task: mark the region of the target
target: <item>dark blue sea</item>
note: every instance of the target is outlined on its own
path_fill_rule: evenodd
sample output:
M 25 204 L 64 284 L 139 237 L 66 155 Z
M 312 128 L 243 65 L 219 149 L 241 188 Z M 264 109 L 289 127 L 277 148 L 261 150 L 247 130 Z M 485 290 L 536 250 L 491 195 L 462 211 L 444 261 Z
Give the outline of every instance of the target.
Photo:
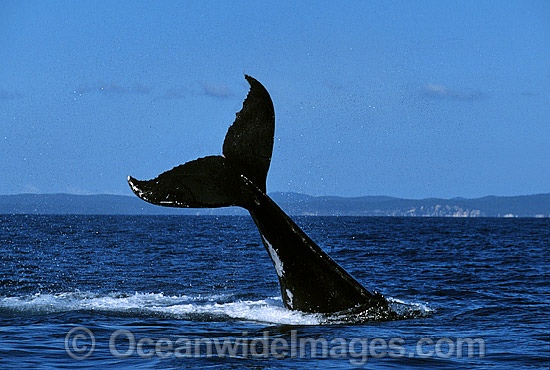
M 333 217 L 296 217 L 296 222 L 334 259 L 364 285 L 387 296 L 399 319 L 385 322 L 365 314 L 315 315 L 289 311 L 283 307 L 276 273 L 260 239 L 258 232 L 250 217 L 130 216 L 47 216 L 0 215 L 0 368 L 104 368 L 213 369 L 244 368 L 333 369 L 364 368 L 387 369 L 548 369 L 550 365 L 550 219 L 473 219 Z

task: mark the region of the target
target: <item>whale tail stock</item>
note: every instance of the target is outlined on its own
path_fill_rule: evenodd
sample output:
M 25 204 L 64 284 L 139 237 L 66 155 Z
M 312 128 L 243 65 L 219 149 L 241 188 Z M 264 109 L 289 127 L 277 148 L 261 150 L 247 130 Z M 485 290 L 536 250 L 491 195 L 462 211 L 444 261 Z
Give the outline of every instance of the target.
M 244 75 L 251 87 L 241 109 L 236 115 L 235 121 L 229 128 L 223 144 L 223 156 L 209 156 L 191 161 L 163 173 L 153 180 L 140 181 L 128 176 L 128 181 L 134 193 L 140 198 L 150 203 L 162 206 L 189 208 L 212 208 L 232 206 L 240 206 L 248 210 L 254 201 L 251 195 L 251 185 L 265 193 L 266 183 L 273 147 L 275 121 L 273 103 L 267 90 L 254 78 Z

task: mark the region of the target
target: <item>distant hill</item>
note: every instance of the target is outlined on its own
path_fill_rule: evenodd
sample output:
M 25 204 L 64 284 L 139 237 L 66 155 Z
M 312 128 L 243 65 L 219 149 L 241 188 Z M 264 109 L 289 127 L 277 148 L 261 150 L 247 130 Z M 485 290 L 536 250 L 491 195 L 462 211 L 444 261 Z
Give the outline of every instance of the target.
M 431 198 L 419 200 L 403 199 L 383 196 L 345 197 L 325 196 L 317 197 L 295 193 L 278 193 L 269 194 L 281 208 L 291 215 L 344 216 L 410 216 L 433 217 L 550 217 L 550 194 L 503 197 L 491 196 L 473 199 L 458 198 L 448 199 Z M 109 195 L 32 194 L 0 195 L 0 214 L 84 214 L 95 215 L 100 214 L 123 215 L 246 215 L 247 211 L 235 207 L 215 209 L 185 209 L 160 207 L 149 204 L 133 196 Z
M 288 214 L 301 215 L 329 215 L 352 216 L 411 216 L 434 217 L 550 217 L 550 194 L 545 194 L 503 197 L 491 196 L 473 199 L 458 198 L 448 199 L 431 198 L 418 200 L 405 199 L 381 196 L 347 197 L 332 197 L 328 196 L 318 197 L 304 196 L 300 194 L 286 193 L 272 193 L 272 197 Z
M 225 211 L 225 214 L 246 214 L 246 211 L 233 207 L 222 209 L 188 209 L 161 207 L 150 204 L 134 196 L 114 195 L 83 195 L 61 194 L 21 194 L 17 195 L 0 195 L 0 214 L 78 214 L 97 215 L 101 214 L 116 215 L 170 215 L 187 214 L 191 215 L 202 214 L 206 215 L 211 214 L 221 214 L 220 211 Z

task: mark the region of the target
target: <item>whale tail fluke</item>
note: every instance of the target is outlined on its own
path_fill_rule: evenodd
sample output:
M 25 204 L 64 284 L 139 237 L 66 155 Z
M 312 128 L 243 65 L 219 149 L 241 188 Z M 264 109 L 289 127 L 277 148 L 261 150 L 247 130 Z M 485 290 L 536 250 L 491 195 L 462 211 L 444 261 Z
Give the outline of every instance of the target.
M 134 193 L 143 200 L 161 206 L 191 208 L 210 208 L 232 206 L 240 206 L 248 210 L 257 226 L 263 243 L 271 258 L 276 270 L 285 307 L 305 312 L 330 313 L 345 310 L 360 310 L 364 312 L 387 312 L 388 303 L 382 296 L 371 293 L 335 262 L 318 246 L 266 195 L 266 179 L 270 164 L 274 140 L 274 108 L 269 94 L 259 82 L 249 76 L 245 76 L 251 87 L 241 109 L 226 135 L 223 145 L 223 155 L 200 158 L 186 163 L 161 174 L 153 180 L 139 181 L 129 176 L 128 181 Z
M 191 161 L 163 173 L 153 180 L 139 181 L 129 176 L 128 181 L 134 193 L 140 198 L 152 204 L 169 207 L 194 208 L 211 208 L 231 206 L 244 204 L 241 194 L 241 183 L 227 164 L 225 158 L 218 156 L 210 156 Z
M 256 80 L 250 76 L 244 75 L 251 87 L 240 112 L 237 113 L 235 121 L 229 128 L 223 144 L 223 156 L 243 175 L 264 192 L 266 192 L 266 180 L 272 154 L 274 138 L 275 117 L 273 103 L 267 90 Z
M 223 145 L 223 156 L 210 156 L 191 161 L 163 173 L 153 180 L 140 181 L 128 176 L 129 184 L 133 192 L 141 199 L 160 206 L 189 208 L 211 208 L 233 206 L 240 206 L 246 208 L 251 201 L 247 187 L 251 184 L 266 193 L 266 180 L 272 155 L 275 121 L 273 104 L 267 91 L 260 83 L 250 76 L 245 76 L 251 87 L 240 112 L 236 113 L 236 119 L 227 132 Z

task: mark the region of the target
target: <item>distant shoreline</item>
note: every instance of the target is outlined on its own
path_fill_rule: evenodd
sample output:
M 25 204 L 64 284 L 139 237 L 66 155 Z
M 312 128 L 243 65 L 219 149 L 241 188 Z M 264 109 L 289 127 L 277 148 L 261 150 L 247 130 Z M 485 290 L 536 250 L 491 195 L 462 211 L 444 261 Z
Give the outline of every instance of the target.
M 456 198 L 449 199 L 431 198 L 416 200 L 382 196 L 347 197 L 325 196 L 312 196 L 296 193 L 275 192 L 269 194 L 283 210 L 291 215 L 300 216 L 370 216 L 393 217 L 493 217 L 508 218 L 517 217 L 546 218 L 550 217 L 550 193 L 518 196 L 488 196 L 474 199 Z M 33 194 L 20 194 L 16 195 L 0 195 L 0 214 L 101 215 L 247 215 L 246 210 L 236 207 L 209 209 L 189 209 L 160 207 L 149 204 L 133 196 L 117 195 Z

